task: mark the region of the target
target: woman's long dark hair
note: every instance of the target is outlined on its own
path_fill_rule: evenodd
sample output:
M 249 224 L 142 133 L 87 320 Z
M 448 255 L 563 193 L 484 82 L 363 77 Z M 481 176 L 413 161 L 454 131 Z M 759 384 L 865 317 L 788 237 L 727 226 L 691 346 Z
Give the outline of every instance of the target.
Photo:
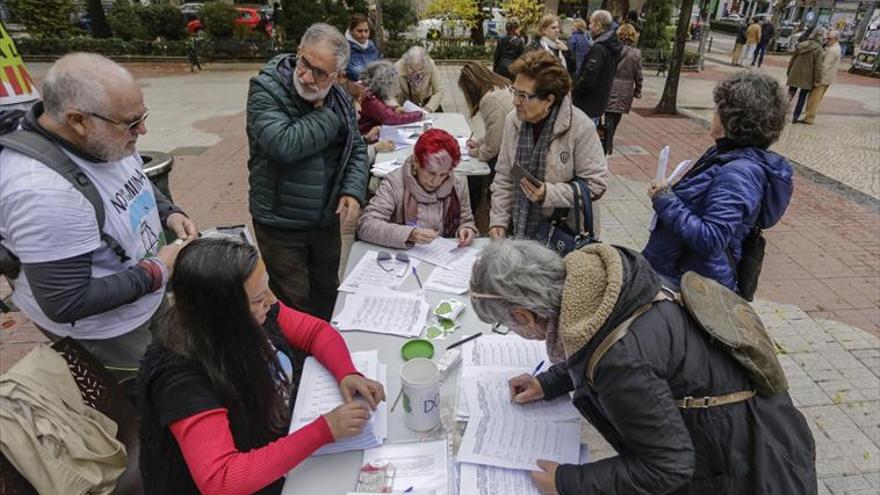
M 169 315 L 169 320 L 159 333 L 159 341 L 166 347 L 192 360 L 203 368 L 222 402 L 241 422 L 253 441 L 262 442 L 274 439 L 278 433 L 285 430 L 289 420 L 288 409 L 273 377 L 280 368 L 268 335 L 252 316 L 248 297 L 244 288 L 245 281 L 255 271 L 259 258 L 256 248 L 235 240 L 198 239 L 183 248 L 178 256 L 171 279 L 175 303 Z

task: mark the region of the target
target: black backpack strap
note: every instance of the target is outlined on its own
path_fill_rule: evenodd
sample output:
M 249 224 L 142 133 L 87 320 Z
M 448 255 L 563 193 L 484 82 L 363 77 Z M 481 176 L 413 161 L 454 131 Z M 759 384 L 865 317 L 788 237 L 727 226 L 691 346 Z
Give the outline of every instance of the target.
M 94 209 L 100 235 L 102 240 L 110 247 L 123 263 L 131 259 L 122 247 L 112 236 L 104 232 L 105 216 L 104 201 L 94 184 L 75 162 L 68 157 L 54 142 L 37 132 L 20 129 L 14 132 L 0 136 L 0 147 L 11 149 L 36 160 L 53 170 L 64 178 L 78 191 L 84 196 Z

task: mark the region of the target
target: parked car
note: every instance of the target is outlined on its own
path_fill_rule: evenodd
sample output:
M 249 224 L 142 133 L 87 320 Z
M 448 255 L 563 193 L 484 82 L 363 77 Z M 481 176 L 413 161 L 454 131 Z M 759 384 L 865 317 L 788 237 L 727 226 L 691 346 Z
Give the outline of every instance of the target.
M 796 27 L 793 23 L 784 23 L 779 28 L 777 32 L 776 49 L 778 51 L 789 51 L 796 44 L 793 39 L 793 35 Z
M 258 9 L 253 7 L 245 7 L 235 6 L 237 16 L 233 23 L 238 26 L 247 26 L 252 30 L 257 30 L 258 26 L 260 23 L 260 13 Z M 195 33 L 203 29 L 202 20 L 198 17 L 187 22 L 187 31 L 191 34 Z
M 734 14 L 729 14 L 729 15 L 722 18 L 721 21 L 726 22 L 734 23 L 738 23 L 743 21 L 743 17 L 736 13 L 732 13 Z

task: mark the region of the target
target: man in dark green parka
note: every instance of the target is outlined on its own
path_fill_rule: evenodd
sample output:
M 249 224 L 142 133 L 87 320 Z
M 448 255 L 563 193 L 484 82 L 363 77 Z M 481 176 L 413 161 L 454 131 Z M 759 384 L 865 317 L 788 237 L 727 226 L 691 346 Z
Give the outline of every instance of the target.
M 369 170 L 366 145 L 357 128 L 355 111 L 351 99 L 335 82 L 349 60 L 349 46 L 343 35 L 334 27 L 320 23 L 311 26 L 302 37 L 297 55 L 289 54 L 274 57 L 250 83 L 247 106 L 247 132 L 249 144 L 249 205 L 260 250 L 267 267 L 272 291 L 284 304 L 327 320 L 331 318 L 336 296 L 341 245 L 340 223 L 355 220 L 365 199 Z

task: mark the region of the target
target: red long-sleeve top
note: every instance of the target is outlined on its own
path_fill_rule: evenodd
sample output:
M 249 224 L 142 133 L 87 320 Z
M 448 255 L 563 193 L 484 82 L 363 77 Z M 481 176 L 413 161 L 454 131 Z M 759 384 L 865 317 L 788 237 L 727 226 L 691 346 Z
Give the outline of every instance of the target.
M 259 490 L 281 477 L 322 446 L 334 441 L 330 428 L 323 416 L 297 431 L 264 446 L 247 452 L 241 452 L 235 447 L 226 408 L 217 408 L 198 413 L 172 423 L 169 427 L 179 446 L 196 486 L 204 494 L 248 494 Z M 349 374 L 357 373 L 344 340 L 327 322 L 281 305 L 277 320 L 284 336 L 291 346 L 311 354 L 339 381 Z
M 388 105 L 373 93 L 368 91 L 361 105 L 361 112 L 358 124 L 360 132 L 364 135 L 374 127 L 384 125 L 400 125 L 420 121 L 423 116 L 422 112 L 416 111 L 399 113 L 392 107 Z

